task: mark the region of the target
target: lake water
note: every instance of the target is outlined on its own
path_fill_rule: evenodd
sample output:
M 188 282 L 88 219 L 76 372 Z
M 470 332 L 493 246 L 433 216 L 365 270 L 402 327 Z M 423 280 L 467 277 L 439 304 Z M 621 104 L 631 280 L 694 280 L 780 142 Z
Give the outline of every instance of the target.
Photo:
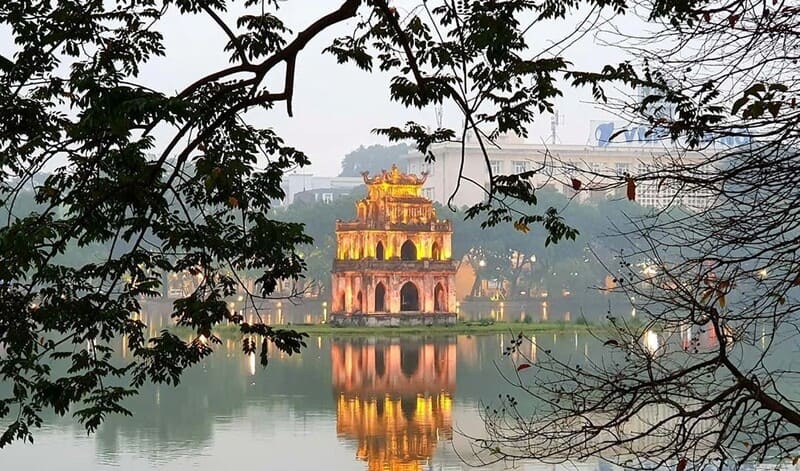
M 552 296 L 548 298 L 504 301 L 498 300 L 482 300 L 466 301 L 456 304 L 456 311 L 459 318 L 466 320 L 492 319 L 498 321 L 545 322 L 571 322 L 584 318 L 591 322 L 604 322 L 609 306 L 607 296 L 595 296 L 587 301 L 584 297 L 568 296 Z M 317 324 L 326 321 L 329 313 L 327 301 L 307 298 L 299 298 L 292 301 L 267 301 L 260 305 L 259 313 L 266 324 Z M 171 323 L 172 302 L 145 302 L 141 320 L 148 324 L 154 332 Z M 249 320 L 255 319 L 255 311 L 243 296 L 238 299 L 233 298 L 229 305 L 230 309 L 241 313 Z
M 507 388 L 497 372 L 497 362 L 504 368 L 502 352 L 509 335 L 375 338 L 311 338 L 303 354 L 290 357 L 273 354 L 268 369 L 261 369 L 254 357 L 242 355 L 239 342 L 228 339 L 208 360 L 186 372 L 179 387 L 146 385 L 141 394 L 127 403 L 134 417 L 112 417 L 92 436 L 68 418 L 49 418 L 46 426 L 36 434 L 36 444 L 15 444 L 0 452 L 0 470 L 52 470 L 79 471 L 102 470 L 256 470 L 443 470 L 470 469 L 459 456 L 469 457 L 469 442 L 459 433 L 480 434 L 482 425 L 479 414 L 482 401 L 490 401 Z M 590 336 L 571 334 L 539 334 L 535 340 L 541 349 L 553 349 L 557 354 L 586 357 L 596 345 Z M 554 470 L 551 465 L 519 464 L 517 469 Z M 585 463 L 578 468 L 597 469 L 596 465 Z M 504 469 L 501 464 L 490 469 Z

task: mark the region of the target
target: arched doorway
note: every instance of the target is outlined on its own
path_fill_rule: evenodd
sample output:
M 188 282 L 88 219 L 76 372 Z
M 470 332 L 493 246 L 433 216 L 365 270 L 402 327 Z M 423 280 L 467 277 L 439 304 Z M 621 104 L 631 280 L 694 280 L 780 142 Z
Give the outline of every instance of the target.
M 385 259 L 384 248 L 382 241 L 379 241 L 376 246 L 375 254 L 376 260 L 383 260 Z
M 411 282 L 406 282 L 402 287 L 400 293 L 400 311 L 420 311 L 419 302 L 419 296 L 417 287 Z
M 382 282 L 379 282 L 375 288 L 375 303 L 374 312 L 382 312 L 386 311 L 385 306 L 385 297 L 386 291 L 384 286 Z
M 359 312 L 359 313 L 363 311 L 363 298 L 362 293 L 360 290 L 357 295 L 356 301 L 356 305 L 354 307 L 354 312 Z
M 430 257 L 434 260 L 440 260 L 441 258 L 441 251 L 438 243 L 434 242 L 432 246 L 432 257 Z
M 446 294 L 444 289 L 441 283 L 437 283 L 434 290 L 434 312 L 447 312 L 447 307 Z
M 402 244 L 401 249 L 401 260 L 417 260 L 417 250 L 415 245 L 412 241 L 408 240 Z

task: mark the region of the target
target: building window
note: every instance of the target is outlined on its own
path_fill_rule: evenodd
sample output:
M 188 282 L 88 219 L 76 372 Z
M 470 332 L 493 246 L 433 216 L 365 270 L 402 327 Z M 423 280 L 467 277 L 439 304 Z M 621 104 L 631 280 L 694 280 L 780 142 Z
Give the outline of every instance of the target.
M 615 165 L 615 171 L 617 175 L 629 174 L 630 169 L 630 165 L 628 163 L 618 162 Z
M 490 164 L 491 171 L 493 175 L 499 175 L 503 173 L 502 166 L 503 168 L 502 163 L 504 163 L 500 160 L 492 160 L 491 159 Z
M 423 188 L 422 193 L 423 197 L 427 199 L 432 200 L 434 199 L 434 188 Z
M 409 173 L 413 174 L 417 174 L 420 168 L 418 163 L 414 162 L 415 163 L 409 163 L 408 169 Z
M 323 193 L 322 196 L 322 201 L 325 203 L 331 203 L 333 200 L 333 193 Z
M 402 244 L 401 249 L 401 260 L 417 260 L 417 250 L 415 245 L 412 241 L 408 240 Z
M 523 173 L 528 171 L 528 162 L 526 161 L 514 161 L 513 163 L 514 169 L 514 173 L 516 174 Z
M 413 173 L 421 175 L 421 174 L 426 172 L 430 176 L 434 175 L 435 163 L 432 162 L 430 163 L 423 162 L 418 165 L 414 164 L 416 170 L 408 173 Z M 416 171 L 418 168 L 419 172 Z

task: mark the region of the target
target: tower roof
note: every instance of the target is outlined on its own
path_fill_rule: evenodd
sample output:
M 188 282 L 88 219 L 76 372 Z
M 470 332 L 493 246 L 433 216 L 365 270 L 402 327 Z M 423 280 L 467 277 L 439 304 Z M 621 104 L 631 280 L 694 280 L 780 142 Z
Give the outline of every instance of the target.
M 396 164 L 393 164 L 390 171 L 382 170 L 380 174 L 378 174 L 371 178 L 369 176 L 369 172 L 363 172 L 362 174 L 365 184 L 370 185 L 383 184 L 385 183 L 399 185 L 417 185 L 421 186 L 426 181 L 428 173 L 426 172 L 421 173 L 421 178 L 413 174 L 405 174 L 400 171 Z

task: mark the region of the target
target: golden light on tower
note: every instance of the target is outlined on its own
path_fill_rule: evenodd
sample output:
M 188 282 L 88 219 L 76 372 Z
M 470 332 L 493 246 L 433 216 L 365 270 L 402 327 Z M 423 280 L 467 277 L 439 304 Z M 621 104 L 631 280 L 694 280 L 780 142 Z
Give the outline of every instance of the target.
M 392 341 L 379 341 L 375 343 L 352 341 L 333 341 L 331 345 L 332 377 L 337 416 L 337 435 L 346 440 L 356 442 L 356 458 L 366 462 L 368 470 L 421 471 L 424 464 L 432 459 L 440 442 L 452 439 L 453 401 L 452 396 L 455 390 L 456 346 L 454 339 L 424 344 L 411 344 Z
M 456 265 L 452 258 L 452 226 L 449 221 L 438 219 L 431 201 L 421 196 L 427 174 L 419 176 L 401 173 L 396 166 L 371 178 L 367 172 L 362 175 L 368 188 L 367 197 L 356 203 L 356 219 L 352 221 L 336 221 L 337 254 L 333 264 L 332 297 L 330 308 L 330 320 L 331 324 L 368 325 L 431 324 L 455 324 L 455 277 Z

